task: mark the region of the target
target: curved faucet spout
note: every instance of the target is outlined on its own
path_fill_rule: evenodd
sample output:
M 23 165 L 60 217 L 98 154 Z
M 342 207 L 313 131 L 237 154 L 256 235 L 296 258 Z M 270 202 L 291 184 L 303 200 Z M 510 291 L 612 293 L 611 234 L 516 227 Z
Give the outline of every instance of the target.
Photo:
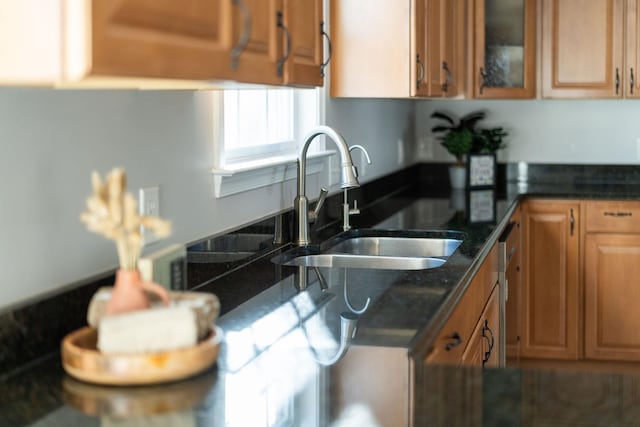
M 306 170 L 306 160 L 307 152 L 311 142 L 318 136 L 322 135 L 326 135 L 334 142 L 338 149 L 341 160 L 342 173 L 341 176 L 341 188 L 350 188 L 359 187 L 359 183 L 357 177 L 357 173 L 353 165 L 348 144 L 340 134 L 332 128 L 328 126 L 321 125 L 314 128 L 306 135 L 304 144 L 300 147 L 298 155 L 298 195 L 305 194 Z
M 310 144 L 318 135 L 326 135 L 334 142 L 338 149 L 341 161 L 341 188 L 346 189 L 357 187 L 360 185 L 357 178 L 357 172 L 353 164 L 348 144 L 342 136 L 332 128 L 327 126 L 317 126 L 310 131 L 305 137 L 305 143 L 299 148 L 297 163 L 297 195 L 293 205 L 296 213 L 297 239 L 295 243 L 299 246 L 305 246 L 310 243 L 308 235 L 309 225 L 309 217 L 308 200 L 306 196 L 306 164 L 307 152 Z

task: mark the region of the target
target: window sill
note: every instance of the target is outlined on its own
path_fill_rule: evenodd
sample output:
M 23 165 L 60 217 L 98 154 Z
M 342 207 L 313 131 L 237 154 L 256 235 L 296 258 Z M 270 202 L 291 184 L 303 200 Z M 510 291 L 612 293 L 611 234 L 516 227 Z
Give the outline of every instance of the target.
M 216 168 L 212 169 L 214 181 L 214 197 L 220 198 L 271 185 L 282 183 L 297 178 L 297 159 L 296 155 L 268 158 L 270 159 L 248 162 L 235 165 L 228 165 L 223 169 Z M 328 150 L 317 153 L 309 154 L 307 158 L 307 175 L 318 174 L 323 171 L 326 159 L 335 153 L 335 150 Z

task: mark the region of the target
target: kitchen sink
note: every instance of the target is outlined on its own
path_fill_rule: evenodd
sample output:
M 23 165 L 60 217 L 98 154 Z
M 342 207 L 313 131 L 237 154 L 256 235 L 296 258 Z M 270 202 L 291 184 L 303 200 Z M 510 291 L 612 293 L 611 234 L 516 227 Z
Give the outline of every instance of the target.
M 441 267 L 462 243 L 462 234 L 457 232 L 439 231 L 395 231 L 373 230 L 353 230 L 328 242 L 325 249 L 303 248 L 295 248 L 280 255 L 272 260 L 274 263 L 290 266 L 356 268 L 363 269 L 418 270 Z
M 449 257 L 458 247 L 462 241 L 458 239 L 446 238 L 391 237 L 354 237 L 342 241 L 329 248 L 325 253 L 343 253 L 357 255 L 365 255 L 379 257 Z

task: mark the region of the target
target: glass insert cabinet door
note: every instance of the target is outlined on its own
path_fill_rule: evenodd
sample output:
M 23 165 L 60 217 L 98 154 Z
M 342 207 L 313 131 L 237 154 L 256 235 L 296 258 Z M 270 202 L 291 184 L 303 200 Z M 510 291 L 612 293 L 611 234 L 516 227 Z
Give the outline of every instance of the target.
M 474 51 L 474 98 L 534 98 L 536 94 L 535 85 L 536 0 L 474 0 L 474 12 L 475 42 Z

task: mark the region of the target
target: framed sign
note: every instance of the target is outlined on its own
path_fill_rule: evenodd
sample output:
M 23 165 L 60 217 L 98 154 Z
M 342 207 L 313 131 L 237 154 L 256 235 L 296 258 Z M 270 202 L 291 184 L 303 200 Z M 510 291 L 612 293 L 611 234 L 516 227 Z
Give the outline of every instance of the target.
M 469 154 L 467 163 L 468 167 L 467 173 L 468 187 L 469 188 L 495 187 L 497 179 L 496 176 L 496 157 L 494 152 L 490 154 Z
M 467 190 L 467 221 L 470 223 L 495 223 L 496 219 L 496 189 L 482 189 L 480 190 Z

